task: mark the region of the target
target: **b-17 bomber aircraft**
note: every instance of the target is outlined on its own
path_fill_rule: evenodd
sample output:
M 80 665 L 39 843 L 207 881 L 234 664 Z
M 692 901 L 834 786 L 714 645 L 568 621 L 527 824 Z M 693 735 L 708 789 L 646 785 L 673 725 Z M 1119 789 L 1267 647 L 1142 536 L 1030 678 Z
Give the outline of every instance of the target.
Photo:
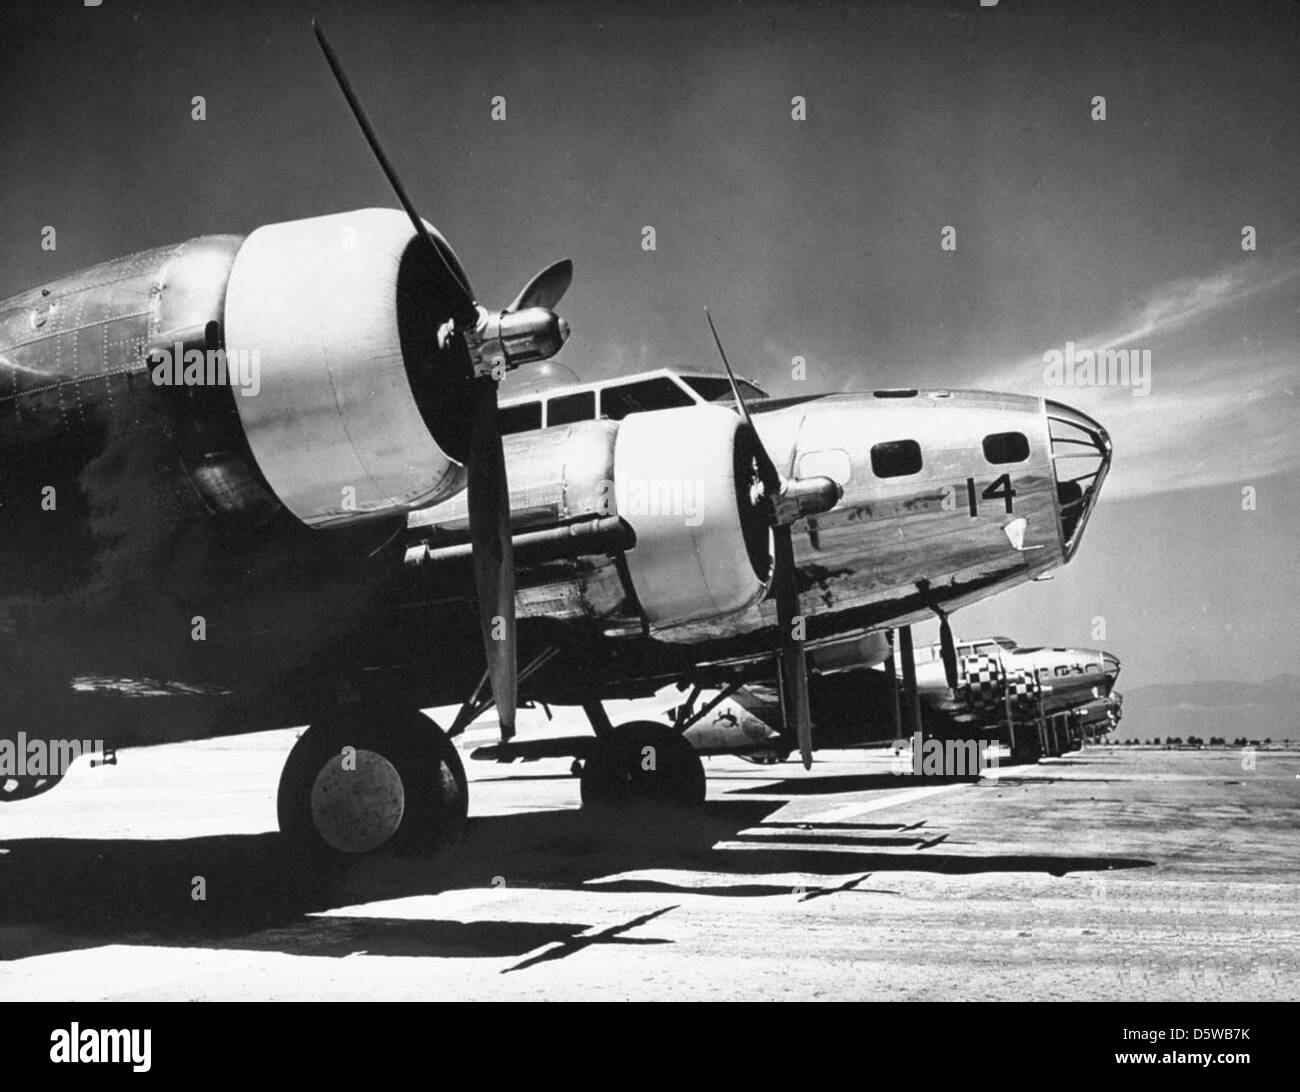
M 670 683 L 721 690 L 764 680 L 777 684 L 787 745 L 810 761 L 809 662 L 869 649 L 881 632 L 937 616 L 950 654 L 950 612 L 1063 566 L 1077 551 L 1111 461 L 1110 439 L 1096 421 L 1060 403 L 1020 395 L 958 390 L 886 390 L 770 398 L 735 376 L 714 330 L 721 368 L 709 374 L 663 371 L 498 403 L 497 384 L 508 372 L 555 356 L 569 332 L 555 308 L 573 277 L 568 261 L 548 266 L 501 311 L 479 305 L 451 245 L 415 211 L 330 46 L 317 30 L 329 66 L 404 210 L 369 209 L 263 226 L 246 235 L 207 236 L 118 258 L 0 302 L 3 585 L 0 589 L 0 744 L 92 739 L 111 749 L 309 724 L 289 756 L 279 785 L 279 826 L 307 850 L 433 856 L 460 840 L 468 806 L 465 774 L 452 739 L 492 706 L 509 749 L 519 700 L 585 707 L 598 744 L 582 775 L 584 801 L 619 801 L 655 747 L 650 793 L 686 803 L 703 799 L 703 766 L 677 725 L 611 725 L 602 702 L 650 694 Z M 19 799 L 53 787 L 60 773 L 0 770 L 0 798 Z M 419 710 L 458 703 L 462 711 L 444 731 Z
M 1111 728 L 1118 721 L 1120 702 L 1111 700 L 1121 664 L 1112 653 L 1096 649 L 1021 647 L 1004 636 L 957 643 L 960 682 L 957 691 L 948 690 L 942 664 L 942 649 L 937 643 L 924 650 L 916 668 L 920 700 L 938 715 L 996 731 L 1015 757 L 1028 761 L 1077 749 L 1089 737 L 1084 727 L 1097 728 L 1104 721 Z

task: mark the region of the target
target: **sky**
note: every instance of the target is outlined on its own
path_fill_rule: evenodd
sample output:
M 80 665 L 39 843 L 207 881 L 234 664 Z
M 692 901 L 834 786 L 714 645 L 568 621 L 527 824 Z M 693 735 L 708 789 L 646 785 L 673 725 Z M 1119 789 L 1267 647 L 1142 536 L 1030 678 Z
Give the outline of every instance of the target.
M 1027 586 L 959 613 L 959 634 L 1005 633 L 1024 643 L 1105 645 L 1124 660 L 1126 685 L 1213 677 L 1254 681 L 1300 670 L 1300 502 L 1296 390 L 1300 351 L 1300 4 L 936 2 L 906 3 L 378 3 L 125 2 L 82 7 L 8 1 L 0 10 L 1 142 L 8 163 L 0 176 L 0 296 L 141 248 L 352 208 L 395 205 L 315 47 L 309 19 L 319 13 L 417 206 L 452 241 L 482 302 L 504 305 L 537 269 L 564 255 L 575 260 L 576 280 L 560 309 L 575 331 L 559 360 L 585 380 L 667 365 L 715 367 L 702 307 L 709 305 L 736 366 L 775 395 L 891 386 L 980 387 L 1056 397 L 1100 419 L 1115 441 L 1115 464 L 1077 558 L 1051 581 Z M 1068 346 L 1150 352 L 1150 389 L 1045 386 L 1044 355 Z M 43 227 L 57 228 L 57 250 L 40 249 Z M 505 97 L 505 120 L 491 119 L 494 97 Z M 206 119 L 193 119 L 193 96 L 204 96 Z M 955 228 L 956 250 L 940 246 L 945 227 Z M 655 250 L 643 250 L 643 228 L 655 228 Z M 1255 250 L 1242 250 L 1243 228 L 1254 228 Z M 793 358 L 806 360 L 806 379 L 792 378 Z

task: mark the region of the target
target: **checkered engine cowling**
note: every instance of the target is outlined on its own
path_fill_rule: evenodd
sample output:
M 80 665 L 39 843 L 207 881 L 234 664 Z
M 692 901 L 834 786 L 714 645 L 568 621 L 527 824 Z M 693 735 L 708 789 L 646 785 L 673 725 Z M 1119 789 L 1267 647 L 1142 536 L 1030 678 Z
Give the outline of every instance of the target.
M 994 713 L 1001 709 L 1003 701 L 1003 674 L 1001 664 L 996 658 L 981 654 L 964 657 L 961 662 L 961 673 L 962 689 L 969 711 L 973 713 Z
M 1009 674 L 1008 682 L 1010 703 L 1013 712 L 1017 717 L 1026 718 L 1038 715 L 1040 693 L 1037 675 L 1031 670 L 1013 669 Z

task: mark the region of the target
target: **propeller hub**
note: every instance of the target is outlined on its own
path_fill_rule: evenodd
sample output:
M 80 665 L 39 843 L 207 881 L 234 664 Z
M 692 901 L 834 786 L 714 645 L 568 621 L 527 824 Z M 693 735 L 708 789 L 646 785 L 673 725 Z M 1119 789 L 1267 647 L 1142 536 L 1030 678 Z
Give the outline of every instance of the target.
M 774 523 L 787 525 L 802 517 L 819 515 L 831 511 L 842 499 L 843 489 L 836 481 L 824 476 L 814 476 L 806 478 L 786 479 L 781 493 L 773 499 Z
M 570 328 L 568 322 L 546 307 L 533 307 L 511 312 L 490 312 L 479 306 L 477 321 L 473 328 L 464 332 L 465 343 L 476 373 L 499 380 L 508 372 L 522 365 L 546 360 L 558 353 L 569 336 Z M 455 324 L 448 322 L 439 331 L 439 344 L 445 344 L 456 332 Z

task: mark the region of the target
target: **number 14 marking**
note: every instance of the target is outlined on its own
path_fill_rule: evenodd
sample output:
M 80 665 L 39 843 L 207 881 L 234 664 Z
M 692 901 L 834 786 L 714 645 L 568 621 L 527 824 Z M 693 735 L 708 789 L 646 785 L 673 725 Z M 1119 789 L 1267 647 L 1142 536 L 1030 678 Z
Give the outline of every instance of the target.
M 1010 475 L 1004 473 L 977 496 L 975 479 L 971 477 L 966 478 L 967 493 L 970 517 L 975 518 L 978 514 L 978 498 L 989 500 L 1003 498 L 1006 514 L 1012 514 L 1014 509 L 1013 498 L 1017 495 L 1012 485 Z

